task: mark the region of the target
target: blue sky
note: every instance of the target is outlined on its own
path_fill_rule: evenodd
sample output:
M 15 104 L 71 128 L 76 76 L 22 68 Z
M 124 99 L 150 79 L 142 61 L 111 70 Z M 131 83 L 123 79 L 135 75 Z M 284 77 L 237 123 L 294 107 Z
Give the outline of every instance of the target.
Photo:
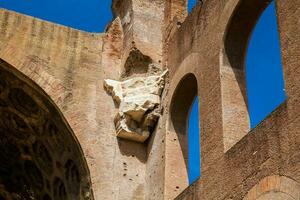
M 284 83 L 282 73 L 280 50 L 276 20 L 274 3 L 272 3 L 264 12 L 256 26 L 251 37 L 247 54 L 246 62 L 247 92 L 251 126 L 253 128 L 280 104 L 285 100 Z M 112 15 L 110 9 L 111 1 L 107 0 L 0 0 L 0 7 L 5 8 L 53 22 L 89 32 L 103 32 L 107 24 L 111 21 Z M 199 114 L 198 107 L 199 99 L 197 98 L 193 104 L 189 119 L 188 135 L 189 139 L 189 182 L 191 183 L 200 176 L 200 166 L 199 127 Z M 190 11 L 197 0 L 190 0 L 188 6 Z
M 200 176 L 200 165 L 201 161 L 200 156 L 200 133 L 199 104 L 199 99 L 200 98 L 196 97 L 192 105 L 190 106 L 192 106 L 191 110 L 189 114 L 188 125 L 188 170 L 189 184 L 191 184 L 197 180 Z M 188 11 L 190 12 L 197 2 L 197 0 L 188 0 Z
M 0 7 L 6 8 L 12 10 L 25 14 L 37 17 L 42 19 L 60 24 L 82 30 L 90 32 L 103 32 L 107 24 L 111 21 L 112 15 L 110 10 L 111 2 L 110 0 L 0 0 Z
M 200 136 L 200 132 L 199 127 L 200 129 L 199 114 L 199 99 L 197 96 L 192 105 L 192 107 L 191 111 L 189 115 L 188 124 L 188 166 L 189 182 L 190 184 L 197 180 L 200 175 Z

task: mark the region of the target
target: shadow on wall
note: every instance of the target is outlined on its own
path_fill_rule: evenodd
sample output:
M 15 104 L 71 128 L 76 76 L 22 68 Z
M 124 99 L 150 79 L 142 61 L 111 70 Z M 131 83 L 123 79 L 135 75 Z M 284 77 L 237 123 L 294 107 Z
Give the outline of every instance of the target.
M 120 138 L 117 138 L 118 142 L 118 146 L 120 151 L 122 155 L 124 155 L 128 157 L 137 158 L 139 161 L 140 162 L 145 164 L 147 160 L 148 156 L 146 151 L 147 149 L 147 144 L 143 143 L 140 143 Z
M 180 82 L 177 87 L 172 98 L 171 107 L 171 132 L 173 132 L 177 135 L 181 149 L 182 155 L 183 156 L 187 172 L 190 172 L 190 169 L 192 169 L 196 166 L 189 166 L 189 143 L 188 139 L 189 139 L 188 135 L 189 115 L 198 92 L 197 83 L 196 77 L 192 74 L 187 74 Z M 198 154 L 199 152 L 193 152 Z M 194 180 L 194 176 L 193 178 L 190 180 Z M 181 181 L 186 181 L 185 179 Z M 196 158 L 197 156 L 193 157 Z
M 0 59 L 0 166 L 0 199 L 10 200 L 15 199 L 57 199 L 57 200 L 93 198 L 89 171 L 81 148 L 70 128 L 58 109 L 47 95 L 41 89 L 25 76 L 15 70 L 14 67 Z

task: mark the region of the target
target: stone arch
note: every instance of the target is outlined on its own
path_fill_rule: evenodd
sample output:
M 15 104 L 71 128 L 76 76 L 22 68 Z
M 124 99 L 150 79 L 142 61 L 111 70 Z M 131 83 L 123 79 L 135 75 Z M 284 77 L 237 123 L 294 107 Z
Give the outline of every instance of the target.
M 250 131 L 250 121 L 248 111 L 246 91 L 245 57 L 249 39 L 256 24 L 259 18 L 265 9 L 273 0 L 255 0 L 251 1 L 243 0 L 229 0 L 226 5 L 223 13 L 221 16 L 220 27 L 223 33 L 223 40 L 220 52 L 220 64 L 221 82 L 222 98 L 223 120 L 224 151 L 228 150 Z
M 187 157 L 186 152 L 187 149 L 185 149 L 187 145 L 186 143 L 187 137 L 186 139 L 187 131 L 187 125 L 188 115 L 190 111 L 190 108 L 198 92 L 196 91 L 198 90 L 197 85 L 197 80 L 193 73 L 187 73 L 181 80 L 177 86 L 173 95 L 170 108 L 170 115 L 171 121 L 170 126 L 170 130 L 175 132 L 175 133 L 179 135 L 179 142 L 182 142 L 181 145 L 183 152 L 183 154 L 186 161 Z
M 168 132 L 167 134 L 170 134 L 172 139 L 167 141 L 168 142 L 167 146 L 168 150 L 166 151 L 172 151 L 172 155 L 168 156 L 167 152 L 167 161 L 168 172 L 172 172 L 166 176 L 168 176 L 166 183 L 168 188 L 167 189 L 167 193 L 168 198 L 174 198 L 185 189 L 189 186 L 188 171 L 188 125 L 188 117 L 193 103 L 195 99 L 198 94 L 198 87 L 197 80 L 196 76 L 192 73 L 185 73 L 181 78 L 177 84 L 172 94 L 171 101 L 169 108 Z
M 49 200 L 54 199 L 93 199 L 89 170 L 79 143 L 68 124 L 56 106 L 50 98 L 41 88 L 18 71 L 11 65 L 0 58 L 0 162 L 0 198 L 9 200 L 19 198 L 28 199 L 32 198 Z
M 265 200 L 269 199 L 280 200 L 296 200 L 300 199 L 300 184 L 294 180 L 285 176 L 274 175 L 263 178 L 260 182 L 250 189 L 246 196 L 242 199 L 245 200 Z

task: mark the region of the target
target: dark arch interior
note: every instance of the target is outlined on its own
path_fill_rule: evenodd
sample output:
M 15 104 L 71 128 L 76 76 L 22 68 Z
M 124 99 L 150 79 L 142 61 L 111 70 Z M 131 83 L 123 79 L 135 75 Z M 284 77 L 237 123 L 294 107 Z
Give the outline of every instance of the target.
M 55 106 L 40 88 L 17 71 L 7 63 L 0 59 L 0 200 L 20 199 L 62 200 L 93 199 L 90 184 L 89 172 L 80 148 L 70 129 Z
M 187 134 L 188 122 L 188 118 L 191 107 L 196 96 L 197 96 L 198 90 L 196 77 L 192 74 L 190 74 L 192 73 L 188 74 L 184 77 L 182 79 L 179 83 L 176 89 L 172 98 L 171 107 L 171 122 L 172 127 L 177 134 L 184 158 L 185 159 L 186 167 L 188 167 L 188 139 Z
M 189 112 L 192 104 L 194 100 L 197 95 L 197 82 L 196 77 L 192 74 L 188 74 L 181 80 L 176 89 L 172 98 L 171 107 L 171 118 L 174 130 L 178 133 L 182 134 L 186 134 L 187 128 L 187 121 Z

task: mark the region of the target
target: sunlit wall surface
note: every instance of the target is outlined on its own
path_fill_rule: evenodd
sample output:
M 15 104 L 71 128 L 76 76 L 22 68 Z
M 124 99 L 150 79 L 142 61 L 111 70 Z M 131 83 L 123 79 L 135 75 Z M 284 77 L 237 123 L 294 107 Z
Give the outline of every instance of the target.
M 248 105 L 251 124 L 251 128 L 253 128 L 259 124 L 262 120 L 282 103 L 286 98 L 284 87 L 284 83 L 281 60 L 280 46 L 276 15 L 275 4 L 273 1 L 266 9 L 261 16 L 253 32 L 249 43 L 246 60 L 246 77 L 247 87 Z
M 275 9 L 274 2 L 263 13 L 254 30 L 250 41 L 246 59 L 247 92 L 251 126 L 253 128 L 280 104 L 285 100 L 284 84 L 281 61 L 279 41 Z M 112 1 L 106 0 L 91 0 L 87 1 L 81 0 L 0 0 L 0 7 L 15 11 L 82 30 L 93 32 L 102 32 L 112 17 L 110 6 Z M 188 166 L 189 182 L 191 183 L 197 179 L 200 175 L 200 148 L 199 139 L 200 135 L 199 126 L 199 115 L 198 104 L 199 102 L 198 97 L 193 104 L 189 118 L 188 137 L 189 144 L 188 151 Z M 190 12 L 198 0 L 188 0 L 188 9 Z
M 188 124 L 188 170 L 189 182 L 190 184 L 197 180 L 200 176 L 200 144 L 199 115 L 199 101 L 198 96 L 194 101 L 189 115 Z

